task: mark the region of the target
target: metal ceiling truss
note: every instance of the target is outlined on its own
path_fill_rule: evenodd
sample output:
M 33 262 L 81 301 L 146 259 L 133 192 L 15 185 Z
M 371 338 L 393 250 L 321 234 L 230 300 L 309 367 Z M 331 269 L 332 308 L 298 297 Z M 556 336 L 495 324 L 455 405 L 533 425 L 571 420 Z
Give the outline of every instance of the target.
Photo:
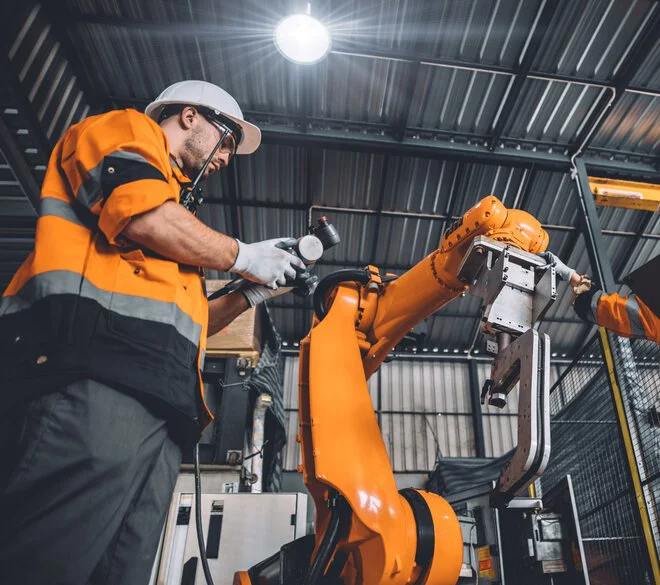
M 346 208 L 313 204 L 311 206 L 306 203 L 283 202 L 250 200 L 239 200 L 235 202 L 239 207 L 269 209 L 273 209 L 310 212 L 315 210 L 320 211 L 333 211 L 339 213 L 379 216 L 377 215 L 405 218 L 434 220 L 441 221 L 451 221 L 461 218 L 457 215 L 424 213 L 395 210 L 373 209 Z M 631 238 L 641 237 L 647 239 L 660 240 L 660 234 L 649 232 L 642 232 L 602 229 L 603 235 Z M 547 231 L 574 232 L 580 233 L 581 228 L 573 225 L 551 224 L 541 224 Z M 214 205 L 232 205 L 232 200 L 228 198 L 206 198 L 203 203 Z M 514 207 L 523 208 L 514 204 Z
M 524 150 L 497 148 L 524 83 L 528 79 L 574 83 L 603 88 L 616 88 L 619 93 L 630 91 L 660 96 L 660 92 L 643 88 L 629 88 L 631 78 L 622 76 L 615 84 L 583 78 L 533 71 L 531 67 L 554 15 L 558 2 L 545 2 L 522 61 L 517 69 L 470 63 L 450 59 L 426 58 L 409 51 L 369 49 L 340 40 L 334 43 L 333 53 L 406 62 L 411 64 L 407 85 L 401 93 L 398 119 L 391 126 L 355 123 L 361 127 L 384 126 L 391 132 L 391 136 L 370 136 L 362 132 L 351 142 L 335 143 L 349 138 L 344 130 L 336 137 L 332 129 L 308 131 L 307 125 L 341 124 L 345 127 L 354 123 L 347 120 L 326 120 L 309 118 L 308 109 L 304 106 L 302 116 L 284 116 L 281 120 L 294 120 L 300 126 L 294 131 L 285 123 L 280 127 L 269 122 L 264 127 L 264 141 L 278 144 L 301 143 L 300 133 L 306 135 L 305 144 L 315 147 L 388 153 L 424 157 L 466 157 L 497 164 L 524 165 L 537 162 L 544 168 L 567 171 L 570 165 L 567 156 L 540 152 L 536 149 Z M 406 135 L 409 131 L 435 133 L 430 129 L 408 128 L 409 109 L 406 105 L 413 95 L 421 64 L 512 76 L 506 99 L 491 135 L 474 137 L 479 144 L 457 144 L 451 140 L 457 133 L 438 131 L 438 134 L 449 137 L 450 141 L 424 140 L 407 139 Z M 233 32 L 220 26 L 192 23 L 176 23 L 128 20 L 122 17 L 93 16 L 74 11 L 68 14 L 68 20 L 74 24 L 114 26 L 130 30 L 186 36 L 221 38 Z M 660 182 L 656 158 L 651 165 L 642 164 L 625 167 L 623 161 L 589 160 L 589 168 L 606 176 L 630 176 Z M 630 51 L 629 62 L 645 54 L 648 33 L 656 23 L 657 11 L 644 27 L 642 50 Z M 588 129 L 594 125 L 590 118 L 582 127 Z M 545 149 L 562 148 L 558 145 L 545 145 Z M 492 158 L 487 155 L 488 150 L 495 154 Z M 481 144 L 487 144 L 489 149 L 481 148 Z M 519 144 L 530 141 L 514 140 Z M 595 108 L 593 113 L 597 114 L 600 108 Z M 575 142 L 580 145 L 582 136 Z M 264 111 L 265 116 L 275 116 Z M 622 154 L 614 151 L 610 155 Z
M 358 152 L 362 152 L 435 159 L 459 160 L 518 167 L 526 167 L 534 164 L 538 169 L 560 172 L 569 172 L 571 168 L 570 157 L 566 154 L 554 152 L 543 152 L 536 149 L 498 148 L 492 151 L 481 144 L 472 144 L 455 141 L 445 141 L 421 138 L 407 138 L 401 141 L 387 135 L 315 129 L 304 133 L 295 128 L 283 125 L 267 125 L 261 127 L 263 143 Z M 660 170 L 654 165 L 638 162 L 615 160 L 612 155 L 611 160 L 592 157 L 584 160 L 591 176 L 638 178 L 647 182 L 660 183 Z
M 489 137 L 484 135 L 473 135 L 469 138 L 465 133 L 415 128 L 419 136 L 407 136 L 400 139 L 382 132 L 392 128 L 386 124 L 368 123 L 345 120 L 338 120 L 245 110 L 246 119 L 258 124 L 262 132 L 262 142 L 266 144 L 326 149 L 432 159 L 455 160 L 518 167 L 528 167 L 533 165 L 539 170 L 569 172 L 571 168 L 569 145 L 537 144 L 533 141 L 512 139 L 519 146 L 489 149 L 488 144 Z M 615 157 L 624 155 L 618 151 L 608 151 L 609 158 L 591 157 L 585 161 L 591 175 L 615 178 L 639 179 L 647 182 L 660 183 L 659 158 L 653 155 L 634 154 L 641 162 L 619 160 Z M 107 101 L 115 106 L 143 108 L 148 104 L 147 100 L 112 95 Z M 348 126 L 354 127 L 353 131 L 345 131 Z M 279 119 L 276 123 L 270 122 L 272 118 Z

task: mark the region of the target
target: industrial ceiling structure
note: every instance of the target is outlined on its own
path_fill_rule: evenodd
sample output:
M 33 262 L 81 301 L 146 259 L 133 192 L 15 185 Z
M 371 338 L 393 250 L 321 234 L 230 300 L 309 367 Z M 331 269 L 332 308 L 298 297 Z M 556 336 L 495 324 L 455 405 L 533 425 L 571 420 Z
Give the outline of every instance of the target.
M 276 22 L 301 7 L 294 2 L 257 0 L 222 2 L 215 0 L 69 0 L 57 2 L 9 1 L 3 17 L 0 107 L 0 279 L 3 289 L 33 245 L 40 185 L 51 148 L 68 126 L 92 114 L 126 106 L 141 109 L 167 85 L 185 79 L 201 79 L 221 85 L 239 101 L 248 119 L 263 128 L 264 144 L 253 156 L 235 158 L 230 167 L 209 181 L 200 217 L 212 227 L 246 241 L 303 234 L 310 220 L 325 214 L 338 228 L 343 240 L 318 267 L 319 273 L 369 264 L 400 274 L 435 249 L 447 224 L 485 195 L 494 194 L 510 207 L 525 209 L 536 216 L 550 232 L 550 248 L 580 271 L 591 272 L 585 217 L 571 172 L 571 156 L 578 154 L 590 175 L 660 183 L 660 5 L 650 0 L 418 0 L 313 1 L 312 11 L 330 30 L 333 45 L 327 58 L 312 65 L 297 65 L 284 59 L 272 43 Z M 615 281 L 660 251 L 660 213 L 598 207 L 603 234 L 599 252 L 610 261 Z M 460 356 L 482 351 L 478 301 L 466 295 L 443 309 L 420 326 L 410 352 Z M 550 334 L 557 357 L 575 355 L 592 330 L 576 319 L 567 293 L 552 308 L 542 328 Z M 310 302 L 287 295 L 273 302 L 271 311 L 283 339 L 291 346 L 306 334 L 311 322 Z

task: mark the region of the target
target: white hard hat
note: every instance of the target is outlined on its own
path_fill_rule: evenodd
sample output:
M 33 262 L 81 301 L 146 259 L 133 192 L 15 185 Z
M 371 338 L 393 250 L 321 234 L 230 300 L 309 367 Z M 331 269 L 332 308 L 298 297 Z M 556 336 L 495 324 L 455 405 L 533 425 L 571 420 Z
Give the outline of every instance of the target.
M 237 102 L 231 95 L 221 88 L 206 81 L 188 80 L 173 84 L 162 91 L 158 97 L 146 107 L 145 113 L 157 122 L 163 107 L 170 104 L 184 104 L 194 106 L 202 106 L 210 109 L 236 123 L 241 129 L 241 139 L 237 147 L 236 154 L 251 154 L 259 147 L 261 140 L 261 133 L 258 127 L 244 120 L 243 114 Z

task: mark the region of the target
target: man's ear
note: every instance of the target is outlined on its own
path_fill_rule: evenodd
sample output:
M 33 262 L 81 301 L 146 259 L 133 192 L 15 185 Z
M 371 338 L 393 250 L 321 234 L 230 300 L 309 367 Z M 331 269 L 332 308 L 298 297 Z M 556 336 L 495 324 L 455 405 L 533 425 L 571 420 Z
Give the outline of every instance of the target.
M 197 111 L 194 107 L 190 106 L 185 106 L 181 112 L 179 118 L 179 123 L 183 129 L 190 129 L 194 125 L 196 117 L 199 115 Z

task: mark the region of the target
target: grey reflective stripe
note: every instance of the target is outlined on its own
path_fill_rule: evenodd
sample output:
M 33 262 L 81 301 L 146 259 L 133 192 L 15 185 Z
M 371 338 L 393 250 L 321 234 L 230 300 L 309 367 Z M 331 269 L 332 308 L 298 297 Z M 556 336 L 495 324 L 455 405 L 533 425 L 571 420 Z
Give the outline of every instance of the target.
M 74 272 L 68 271 L 52 271 L 32 277 L 21 289 L 17 295 L 3 297 L 0 301 L 0 316 L 8 315 L 22 310 L 27 309 L 37 301 L 49 295 L 66 294 L 77 294 L 80 287 L 82 276 Z
M 131 295 L 112 293 L 111 306 L 107 307 L 112 311 L 125 316 L 173 325 L 179 333 L 195 345 L 199 345 L 202 326 L 196 323 L 175 304 Z
M 153 167 L 142 155 L 132 152 L 119 150 L 108 154 L 98 165 L 89 171 L 89 176 L 80 187 L 76 195 L 77 200 L 90 209 L 102 199 L 102 192 L 101 177 L 105 158 L 110 157 L 121 158 L 139 162 Z
M 76 194 L 76 199 L 85 206 L 90 209 L 102 199 L 101 179 L 101 175 L 104 161 L 102 159 L 101 162 L 89 171 L 89 176 L 83 183 Z
M 631 293 L 626 302 L 626 309 L 629 319 L 631 330 L 631 334 L 636 337 L 646 337 L 646 333 L 642 324 L 640 316 L 640 308 L 635 295 Z
M 87 227 L 80 219 L 74 210 L 68 202 L 52 197 L 46 197 L 41 199 L 40 206 L 40 217 L 51 216 L 59 217 L 83 227 Z
M 117 293 L 100 289 L 79 274 L 69 271 L 51 271 L 35 276 L 26 283 L 16 296 L 4 297 L 0 300 L 0 316 L 11 314 L 28 308 L 38 300 L 50 295 L 65 294 L 78 294 L 82 297 L 94 300 L 106 309 L 121 315 L 171 325 L 184 337 L 196 346 L 199 345 L 202 326 L 196 323 L 174 303 L 165 302 L 136 296 Z
M 115 151 L 106 156 L 111 157 L 122 158 L 139 162 L 146 164 L 150 166 L 154 166 L 146 160 L 143 156 L 138 153 L 133 152 L 129 151 Z
M 597 306 L 599 301 L 603 294 L 603 291 L 597 291 L 592 297 L 590 305 L 590 312 L 588 316 L 592 322 L 596 324 L 598 323 L 597 316 Z
M 201 351 L 200 364 L 200 370 L 204 370 L 203 369 L 205 363 L 206 353 L 205 351 Z

